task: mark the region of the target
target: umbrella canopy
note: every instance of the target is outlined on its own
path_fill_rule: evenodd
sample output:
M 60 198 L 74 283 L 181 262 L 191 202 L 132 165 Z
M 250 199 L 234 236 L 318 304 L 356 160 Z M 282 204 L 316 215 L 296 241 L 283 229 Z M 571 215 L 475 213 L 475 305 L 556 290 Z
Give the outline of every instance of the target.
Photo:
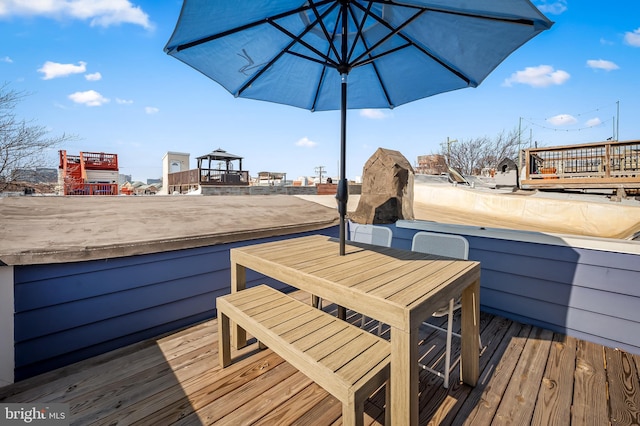
M 527 0 L 276 0 L 185 0 L 174 32 L 165 48 L 166 52 L 216 81 L 236 96 L 290 105 L 315 111 L 341 109 L 341 141 L 340 180 L 337 194 L 341 219 L 341 253 L 344 253 L 344 217 L 346 213 L 347 185 L 345 176 L 346 108 L 390 108 L 440 93 L 477 85 L 511 53 L 534 36 L 551 27 L 552 23 Z

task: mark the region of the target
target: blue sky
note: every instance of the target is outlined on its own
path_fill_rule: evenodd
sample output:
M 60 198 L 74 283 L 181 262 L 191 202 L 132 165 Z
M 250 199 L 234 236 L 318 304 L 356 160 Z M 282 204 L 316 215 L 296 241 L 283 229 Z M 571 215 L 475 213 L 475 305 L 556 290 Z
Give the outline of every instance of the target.
M 163 52 L 179 15 L 182 1 L 88 0 L 0 0 L 0 84 L 8 84 L 9 89 L 29 93 L 15 111 L 19 117 L 50 129 L 51 135 L 76 134 L 78 138 L 59 147 L 74 155 L 81 151 L 118 153 L 122 173 L 131 174 L 135 181 L 162 177 L 162 158 L 167 151 L 190 153 L 193 168 L 197 157 L 218 148 L 244 157 L 243 168 L 254 176 L 261 171 L 286 172 L 289 179 L 313 175 L 320 165 L 330 176 L 338 176 L 340 115 L 337 111 L 315 112 L 264 102 L 235 98 L 217 84 Z M 640 1 L 632 0 L 608 2 L 589 0 L 536 0 L 532 1 L 555 23 L 551 30 L 543 32 L 507 58 L 478 88 L 460 90 L 427 98 L 390 110 L 349 110 L 348 117 L 347 177 L 361 176 L 363 165 L 378 147 L 397 149 L 414 165 L 418 155 L 437 153 L 447 138 L 462 140 L 509 132 L 522 125 L 525 140 L 547 146 L 599 141 L 618 135 L 619 140 L 640 139 Z M 57 167 L 57 152 L 49 152 L 50 164 Z

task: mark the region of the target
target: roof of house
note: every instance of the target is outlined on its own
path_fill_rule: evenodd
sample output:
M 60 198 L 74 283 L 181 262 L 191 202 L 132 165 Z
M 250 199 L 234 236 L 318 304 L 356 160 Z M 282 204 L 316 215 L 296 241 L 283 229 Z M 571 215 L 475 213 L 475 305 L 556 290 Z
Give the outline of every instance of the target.
M 11 265 L 54 263 L 110 258 L 205 246 L 320 229 L 336 225 L 340 222 L 337 209 L 293 196 L 281 195 L 264 196 L 207 196 L 99 197 L 0 197 L 0 264 Z

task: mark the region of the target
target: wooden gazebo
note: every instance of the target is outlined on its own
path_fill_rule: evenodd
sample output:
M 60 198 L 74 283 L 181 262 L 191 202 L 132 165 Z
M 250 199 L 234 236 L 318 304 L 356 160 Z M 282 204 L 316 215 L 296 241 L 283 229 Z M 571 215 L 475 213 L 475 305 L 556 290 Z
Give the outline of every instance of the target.
M 197 169 L 173 173 L 170 173 L 168 177 L 168 193 L 184 193 L 198 188 L 198 186 L 248 186 L 250 183 L 249 172 L 242 170 L 242 163 L 243 157 L 231 154 L 219 148 L 210 153 L 197 158 Z
M 200 184 L 245 185 L 249 185 L 249 176 L 248 171 L 242 171 L 242 163 L 243 157 L 231 154 L 219 148 L 210 153 L 197 158 L 197 165 L 200 172 Z M 237 161 L 239 163 L 236 170 L 233 163 Z

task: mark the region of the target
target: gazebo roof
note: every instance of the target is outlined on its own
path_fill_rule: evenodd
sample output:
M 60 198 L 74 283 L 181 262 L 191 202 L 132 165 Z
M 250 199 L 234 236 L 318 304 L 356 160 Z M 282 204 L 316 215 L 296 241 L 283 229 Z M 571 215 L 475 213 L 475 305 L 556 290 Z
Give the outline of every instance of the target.
M 210 153 L 196 158 L 199 159 L 205 159 L 221 161 L 242 160 L 243 157 L 228 153 L 224 150 L 218 148 Z

